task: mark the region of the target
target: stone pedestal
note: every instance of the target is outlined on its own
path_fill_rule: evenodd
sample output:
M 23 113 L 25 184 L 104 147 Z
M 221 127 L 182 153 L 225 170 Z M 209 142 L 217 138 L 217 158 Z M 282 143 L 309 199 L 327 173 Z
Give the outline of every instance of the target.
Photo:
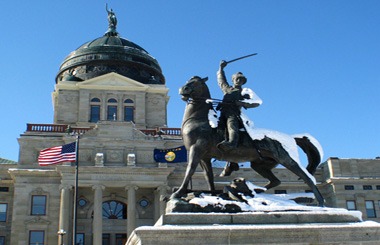
M 340 208 L 335 211 L 308 212 L 302 211 L 268 212 L 220 213 L 170 213 L 162 216 L 155 226 L 150 227 L 146 226 L 135 229 L 131 235 L 127 243 L 129 245 L 141 244 L 145 245 L 152 244 L 156 245 L 163 244 L 167 245 L 170 244 L 379 244 L 380 238 L 380 224 L 372 221 L 361 222 L 361 214 L 357 211 L 345 211 Z

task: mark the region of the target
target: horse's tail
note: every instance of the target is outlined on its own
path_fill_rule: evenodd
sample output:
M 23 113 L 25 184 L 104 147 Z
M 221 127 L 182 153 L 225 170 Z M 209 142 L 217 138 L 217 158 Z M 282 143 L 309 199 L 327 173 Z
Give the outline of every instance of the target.
M 295 140 L 297 145 L 304 151 L 307 156 L 308 160 L 308 164 L 306 168 L 309 173 L 313 175 L 315 172 L 323 157 L 323 151 L 321 146 L 317 140 L 312 136 L 308 134 L 299 134 L 295 135 L 292 136 Z

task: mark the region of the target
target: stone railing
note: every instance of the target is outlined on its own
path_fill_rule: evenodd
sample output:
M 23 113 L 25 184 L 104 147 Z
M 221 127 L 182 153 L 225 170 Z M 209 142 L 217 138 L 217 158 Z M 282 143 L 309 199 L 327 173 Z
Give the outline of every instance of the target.
M 29 124 L 28 122 L 27 127 L 27 132 L 38 132 L 57 133 L 66 133 L 68 128 L 68 125 L 64 124 Z M 72 132 L 81 134 L 86 132 L 92 129 L 92 127 L 70 127 L 71 131 Z
M 27 127 L 27 132 L 36 132 L 57 133 L 66 133 L 68 128 L 68 125 L 64 124 L 29 124 L 28 122 Z M 181 129 L 179 128 L 157 128 L 155 129 L 140 129 L 140 131 L 147 135 L 156 136 L 165 135 L 176 136 L 180 136 L 181 134 Z M 82 134 L 94 128 L 92 127 L 79 127 L 71 126 L 70 128 L 71 132 L 75 133 L 79 133 Z
M 165 135 L 176 136 L 180 136 L 181 134 L 181 128 L 158 128 L 154 129 L 141 129 L 140 131 L 147 135 L 156 136 Z

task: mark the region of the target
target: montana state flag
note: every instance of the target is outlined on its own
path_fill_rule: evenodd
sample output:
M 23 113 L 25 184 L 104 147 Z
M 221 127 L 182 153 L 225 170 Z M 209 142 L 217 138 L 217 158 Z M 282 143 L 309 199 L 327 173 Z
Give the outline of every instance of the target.
M 180 146 L 180 147 L 169 149 L 154 149 L 154 160 L 157 162 L 178 163 L 179 162 L 187 162 L 187 152 L 185 147 L 184 146 Z

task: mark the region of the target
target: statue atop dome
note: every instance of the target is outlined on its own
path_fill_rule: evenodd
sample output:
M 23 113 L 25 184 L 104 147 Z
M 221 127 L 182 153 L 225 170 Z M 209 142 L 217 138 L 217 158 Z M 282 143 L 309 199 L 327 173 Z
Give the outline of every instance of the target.
M 118 34 L 116 30 L 117 20 L 116 16 L 112 9 L 112 7 L 109 11 L 108 6 L 106 3 L 106 10 L 108 14 L 108 20 L 109 24 L 108 29 L 105 35 L 110 36 L 117 36 Z

